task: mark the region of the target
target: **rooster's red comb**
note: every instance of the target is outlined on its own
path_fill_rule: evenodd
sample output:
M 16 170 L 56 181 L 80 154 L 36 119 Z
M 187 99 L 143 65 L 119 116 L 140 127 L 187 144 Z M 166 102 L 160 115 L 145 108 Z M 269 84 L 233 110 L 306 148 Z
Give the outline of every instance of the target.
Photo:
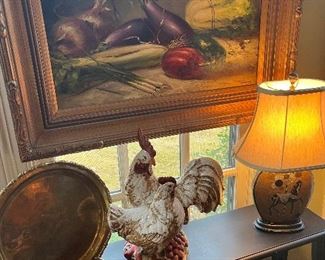
M 156 154 L 156 152 L 150 142 L 148 138 L 143 133 L 141 129 L 139 127 L 138 132 L 138 139 L 140 147 L 144 150 L 148 152 L 151 157 L 154 158 Z

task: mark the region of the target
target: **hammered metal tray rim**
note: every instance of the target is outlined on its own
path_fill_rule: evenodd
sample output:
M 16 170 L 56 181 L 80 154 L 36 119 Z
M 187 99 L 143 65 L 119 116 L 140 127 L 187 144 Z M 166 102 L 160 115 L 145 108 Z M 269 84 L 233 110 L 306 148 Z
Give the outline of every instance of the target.
M 107 217 L 110 212 L 109 208 L 109 204 L 112 202 L 109 190 L 101 178 L 92 170 L 84 166 L 75 163 L 63 161 L 59 161 L 57 162 L 45 163 L 35 166 L 28 170 L 18 175 L 18 177 L 9 182 L 5 188 L 0 191 L 0 219 L 3 215 L 3 209 L 9 201 L 11 196 L 16 192 L 25 184 L 27 183 L 30 179 L 32 183 L 34 178 L 36 180 L 43 174 L 48 174 L 50 175 L 52 171 L 66 170 L 72 173 L 76 176 L 78 175 L 91 181 L 92 185 L 98 189 L 98 194 L 100 194 L 104 205 L 102 205 L 103 213 L 103 217 L 101 227 L 105 229 L 96 237 L 99 245 L 98 248 L 90 249 L 86 252 L 92 253 L 92 258 L 96 259 L 100 259 L 100 257 L 103 253 L 107 245 L 110 238 L 111 234 L 107 220 Z M 2 256 L 1 249 L 0 253 L 0 257 Z M 66 172 L 65 175 L 69 175 Z M 82 257 L 81 259 L 87 259 Z

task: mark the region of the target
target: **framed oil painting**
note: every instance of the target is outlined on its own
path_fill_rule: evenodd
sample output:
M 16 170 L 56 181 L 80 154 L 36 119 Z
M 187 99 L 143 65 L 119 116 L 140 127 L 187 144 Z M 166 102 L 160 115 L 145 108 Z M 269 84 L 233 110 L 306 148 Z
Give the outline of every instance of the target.
M 9 101 L 11 107 L 20 154 L 23 161 L 48 157 L 70 152 L 85 150 L 134 140 L 139 126 L 151 137 L 197 130 L 213 127 L 247 122 L 253 114 L 256 96 L 256 84 L 264 80 L 284 79 L 295 66 L 296 47 L 301 10 L 301 0 L 280 1 L 276 0 L 14 0 L 8 1 L 0 0 L 1 59 Z

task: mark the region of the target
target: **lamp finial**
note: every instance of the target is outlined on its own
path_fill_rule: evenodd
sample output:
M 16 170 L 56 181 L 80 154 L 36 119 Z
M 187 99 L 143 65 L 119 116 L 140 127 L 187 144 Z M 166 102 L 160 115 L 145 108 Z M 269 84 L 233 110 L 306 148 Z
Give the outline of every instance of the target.
M 290 89 L 291 91 L 295 91 L 296 88 L 295 83 L 298 81 L 299 77 L 297 72 L 291 72 L 288 77 L 289 80 L 291 84 Z

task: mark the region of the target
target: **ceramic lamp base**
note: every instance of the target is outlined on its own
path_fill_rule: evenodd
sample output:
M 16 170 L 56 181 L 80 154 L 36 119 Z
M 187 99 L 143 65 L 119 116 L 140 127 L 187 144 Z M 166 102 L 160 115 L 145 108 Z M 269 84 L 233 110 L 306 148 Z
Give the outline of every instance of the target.
M 266 172 L 261 171 L 256 177 L 253 190 L 255 204 L 260 216 L 254 223 L 257 229 L 267 232 L 288 233 L 300 231 L 304 229 L 304 225 L 300 217 L 306 207 L 311 195 L 313 184 L 313 177 L 311 171 L 304 171 L 284 173 Z

